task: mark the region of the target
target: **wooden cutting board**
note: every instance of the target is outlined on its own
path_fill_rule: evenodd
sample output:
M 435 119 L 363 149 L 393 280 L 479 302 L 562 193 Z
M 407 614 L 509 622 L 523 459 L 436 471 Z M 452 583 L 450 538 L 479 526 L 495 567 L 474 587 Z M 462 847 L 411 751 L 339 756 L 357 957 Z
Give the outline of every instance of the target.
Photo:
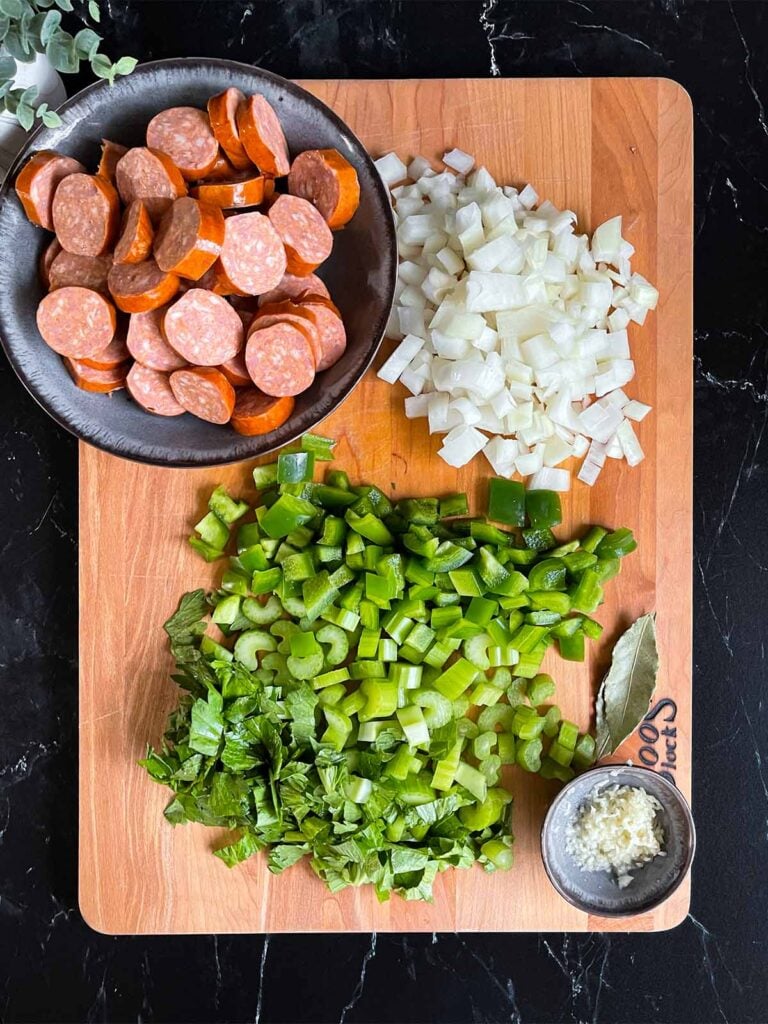
M 95 929 L 110 933 L 369 931 L 517 931 L 658 930 L 674 926 L 688 913 L 688 883 L 654 913 L 618 922 L 590 917 L 567 905 L 548 884 L 539 856 L 539 827 L 556 785 L 511 769 L 508 781 L 515 794 L 516 867 L 507 874 L 450 870 L 439 877 L 432 906 L 394 899 L 380 906 L 370 888 L 331 895 L 304 865 L 272 877 L 261 856 L 230 872 L 209 850 L 221 835 L 199 825 L 171 828 L 161 814 L 169 794 L 135 765 L 149 742 L 157 743 L 176 697 L 162 625 L 185 590 L 210 585 L 216 572 L 201 562 L 184 543 L 214 483 L 248 493 L 249 465 L 197 471 L 153 468 L 120 460 L 80 445 L 80 908 Z M 302 83 L 348 122 L 375 156 L 390 150 L 436 158 L 455 145 L 474 153 L 502 183 L 533 182 L 540 195 L 576 212 L 582 229 L 591 229 L 611 215 L 624 214 L 624 234 L 638 249 L 632 265 L 659 286 L 662 301 L 643 327 L 629 328 L 638 377 L 627 390 L 655 407 L 637 431 L 647 457 L 638 469 L 610 460 L 594 490 L 578 483 L 564 501 L 563 538 L 592 522 L 632 527 L 641 545 L 607 589 L 608 599 L 597 615 L 607 628 L 583 665 L 548 659 L 558 684 L 557 699 L 567 716 L 588 727 L 596 687 L 619 631 L 638 615 L 656 608 L 661 656 L 660 680 L 651 720 L 620 753 L 666 772 L 691 796 L 692 329 L 692 111 L 687 93 L 668 79 L 318 81 Z M 489 468 L 483 457 L 457 472 L 438 459 L 423 420 L 408 422 L 402 413 L 403 388 L 380 383 L 372 370 L 344 406 L 325 422 L 322 431 L 338 438 L 337 461 L 358 481 L 371 480 L 398 496 L 469 491 L 475 511 L 484 509 Z

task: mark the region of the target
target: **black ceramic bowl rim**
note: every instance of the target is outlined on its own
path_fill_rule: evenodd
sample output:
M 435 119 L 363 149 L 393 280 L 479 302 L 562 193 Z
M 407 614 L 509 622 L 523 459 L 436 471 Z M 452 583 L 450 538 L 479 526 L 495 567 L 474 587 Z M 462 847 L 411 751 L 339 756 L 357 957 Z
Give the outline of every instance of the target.
M 613 764 L 597 765 L 578 775 L 563 786 L 550 805 L 542 825 L 540 835 L 540 847 L 542 859 L 547 876 L 553 887 L 566 902 L 580 911 L 604 918 L 627 918 L 650 912 L 660 906 L 675 893 L 690 872 L 696 850 L 696 829 L 689 803 L 680 790 L 662 775 L 643 765 Z M 610 773 L 618 769 L 637 773 L 640 781 L 644 775 L 652 776 L 667 791 L 670 798 L 681 809 L 688 831 L 685 860 L 675 878 L 657 899 L 650 901 L 640 909 L 596 909 L 583 903 L 559 883 L 550 865 L 545 839 L 552 826 L 559 807 L 567 795 L 571 786 L 590 775 L 610 777 Z
M 225 440 L 215 456 L 192 451 L 176 457 L 157 457 L 142 451 L 116 431 L 78 426 L 62 413 L 52 408 L 34 385 L 13 348 L 7 341 L 0 318 L 0 343 L 12 368 L 32 398 L 57 424 L 71 434 L 97 448 L 119 457 L 146 464 L 185 468 L 228 464 L 263 456 L 295 441 L 338 409 L 359 384 L 375 358 L 381 344 L 394 299 L 398 262 L 397 245 L 389 193 L 365 147 L 357 136 L 332 108 L 292 81 L 260 67 L 222 58 L 187 57 L 141 62 L 129 78 L 133 81 L 160 68 L 168 70 L 188 68 L 192 65 L 230 70 L 242 74 L 259 76 L 312 107 L 356 148 L 371 177 L 378 203 L 389 215 L 382 218 L 388 288 L 378 317 L 371 326 L 369 343 L 358 355 L 359 365 L 337 400 L 327 409 L 315 415 L 305 415 L 301 427 L 290 429 L 291 417 L 280 431 L 279 438 L 264 444 L 265 434 L 250 438 L 233 433 L 233 439 L 240 446 L 228 455 Z M 32 134 L 18 153 L 0 185 L 0 204 L 8 197 L 18 172 L 35 146 L 36 139 L 48 129 L 40 125 Z M 79 90 L 56 109 L 62 115 L 82 101 L 84 96 L 111 88 L 105 80 L 99 80 Z M 147 412 L 149 422 L 156 418 Z

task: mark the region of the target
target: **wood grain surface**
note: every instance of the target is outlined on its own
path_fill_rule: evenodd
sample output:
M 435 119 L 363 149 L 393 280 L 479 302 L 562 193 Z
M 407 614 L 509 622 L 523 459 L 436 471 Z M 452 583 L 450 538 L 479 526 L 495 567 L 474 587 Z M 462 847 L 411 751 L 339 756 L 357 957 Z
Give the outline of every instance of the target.
M 449 870 L 438 878 L 434 903 L 377 902 L 370 887 L 331 895 L 303 864 L 273 877 L 261 856 L 230 872 L 209 850 L 222 834 L 194 824 L 172 829 L 161 814 L 170 794 L 135 765 L 150 741 L 157 744 L 176 694 L 161 626 L 185 590 L 211 584 L 215 574 L 184 543 L 217 481 L 248 494 L 249 465 L 198 471 L 166 470 L 126 462 L 80 445 L 80 908 L 95 929 L 110 933 L 350 931 L 513 931 L 660 930 L 677 924 L 688 912 L 689 884 L 653 913 L 616 922 L 589 917 L 563 902 L 546 880 L 539 853 L 539 827 L 556 785 L 511 769 L 507 780 L 515 794 L 516 867 L 507 874 Z M 577 212 L 581 228 L 590 230 L 612 214 L 624 214 L 624 234 L 638 249 L 632 265 L 660 287 L 661 303 L 642 328 L 630 325 L 637 377 L 627 392 L 655 406 L 637 430 L 647 458 L 636 470 L 610 459 L 594 490 L 578 483 L 564 501 L 563 537 L 591 522 L 632 527 L 641 546 L 607 588 L 607 601 L 597 615 L 607 628 L 582 665 L 547 657 L 558 684 L 557 699 L 567 716 L 588 727 L 596 688 L 617 635 L 634 617 L 656 608 L 662 665 L 656 700 L 666 699 L 653 722 L 621 749 L 622 756 L 663 766 L 690 796 L 691 732 L 692 336 L 692 123 L 689 96 L 672 81 L 652 79 L 317 81 L 302 83 L 348 122 L 375 156 L 390 150 L 436 158 L 455 144 L 475 154 L 502 183 L 532 182 L 542 196 Z M 423 420 L 408 422 L 402 413 L 403 387 L 380 383 L 372 372 L 322 429 L 338 438 L 337 460 L 355 479 L 376 482 L 397 496 L 468 490 L 476 510 L 484 509 L 489 468 L 482 457 L 458 472 L 439 461 Z M 392 346 L 385 342 L 377 367 Z

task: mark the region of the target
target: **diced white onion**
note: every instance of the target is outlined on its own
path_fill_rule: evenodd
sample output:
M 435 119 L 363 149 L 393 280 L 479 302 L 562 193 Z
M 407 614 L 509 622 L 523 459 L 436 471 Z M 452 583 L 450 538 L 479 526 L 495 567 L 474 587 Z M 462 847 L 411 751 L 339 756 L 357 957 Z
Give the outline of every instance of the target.
M 528 481 L 527 485 L 529 489 L 541 489 L 562 492 L 566 492 L 570 490 L 570 474 L 568 470 L 550 468 L 545 466 L 537 471 L 533 475 Z
M 385 184 L 391 185 L 406 179 L 407 175 L 407 170 L 406 166 L 398 156 L 393 151 L 374 161 L 374 165 Z
M 445 153 L 442 159 L 444 164 L 460 174 L 465 175 L 473 168 L 475 161 L 474 157 L 459 149 L 455 148 Z
M 438 453 L 444 461 L 455 468 L 459 468 L 472 460 L 485 447 L 488 438 L 473 426 L 462 426 L 453 430 L 446 438 L 443 446 Z
M 402 340 L 378 373 L 391 384 L 398 379 L 411 394 L 405 401 L 407 418 L 427 417 L 430 432 L 444 434 L 440 456 L 452 466 L 462 466 L 482 449 L 496 474 L 533 476 L 531 485 L 565 490 L 570 482 L 569 469 L 559 467 L 571 458 L 584 459 L 578 478 L 592 486 L 609 456 L 635 465 L 644 457 L 630 422 L 644 419 L 651 407 L 630 398 L 621 389 L 635 377 L 635 365 L 631 357 L 629 323 L 641 323 L 658 302 L 658 292 L 642 275 L 631 272 L 632 245 L 621 237 L 622 219 L 618 215 L 598 226 L 592 237 L 577 233 L 574 214 L 538 197 L 533 187 L 499 186 L 485 167 L 474 168 L 474 157 L 456 148 L 444 155 L 445 170 L 435 173 L 426 157 L 415 157 L 407 167 L 394 153 L 375 162 L 384 180 L 391 185 L 400 267 L 387 335 Z
M 636 400 L 632 400 L 627 402 L 623 409 L 623 413 L 626 418 L 639 422 L 643 420 L 648 413 L 651 412 L 652 407 Z
M 391 384 L 395 383 L 412 359 L 424 344 L 424 340 L 414 335 L 407 335 L 382 366 L 377 375 L 381 379 Z
M 624 419 L 617 431 L 617 437 L 620 443 L 625 458 L 629 466 L 634 466 L 640 463 L 644 458 L 644 453 L 641 447 L 630 422 Z

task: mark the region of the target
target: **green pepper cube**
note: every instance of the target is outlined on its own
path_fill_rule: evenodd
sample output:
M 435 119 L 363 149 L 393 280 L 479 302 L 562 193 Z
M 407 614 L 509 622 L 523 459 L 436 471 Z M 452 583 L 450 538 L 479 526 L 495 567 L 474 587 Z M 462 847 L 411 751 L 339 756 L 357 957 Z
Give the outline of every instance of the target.
M 562 514 L 560 498 L 558 492 L 543 490 L 530 490 L 526 492 L 525 501 L 525 509 L 531 527 L 535 529 L 544 529 L 559 525 L 562 521 Z
M 218 516 L 220 520 L 229 526 L 246 513 L 249 507 L 245 501 L 234 501 L 223 486 L 219 485 L 212 493 L 209 499 L 209 509 Z
M 521 482 L 508 480 L 501 478 L 491 478 L 489 488 L 489 497 L 488 516 L 492 521 L 499 522 L 509 525 L 522 527 L 525 522 L 525 488 Z
M 318 509 L 310 502 L 286 493 L 281 495 L 262 517 L 260 525 L 264 532 L 270 537 L 274 539 L 285 537 L 299 526 L 311 521 L 318 514 Z

